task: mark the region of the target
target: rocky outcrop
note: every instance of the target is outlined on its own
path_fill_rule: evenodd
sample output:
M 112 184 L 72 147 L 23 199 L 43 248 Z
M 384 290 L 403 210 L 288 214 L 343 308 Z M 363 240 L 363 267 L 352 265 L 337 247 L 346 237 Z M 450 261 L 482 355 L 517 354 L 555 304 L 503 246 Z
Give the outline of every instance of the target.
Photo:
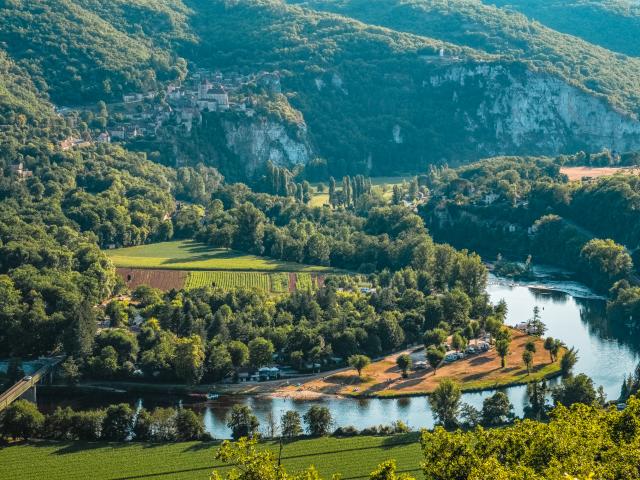
M 549 74 L 497 64 L 453 65 L 429 77 L 423 84 L 423 88 L 431 90 L 430 94 L 446 89 L 449 93 L 453 89 L 452 113 L 463 126 L 466 136 L 477 139 L 478 153 L 484 155 L 507 154 L 546 154 L 550 155 L 583 149 L 597 151 L 607 148 L 611 150 L 626 151 L 640 148 L 640 123 L 637 119 L 618 111 L 603 99 L 569 84 Z
M 273 119 L 261 117 L 257 117 L 250 119 L 243 119 L 239 121 L 222 121 L 227 146 L 241 161 L 247 173 L 250 174 L 260 167 L 266 165 L 269 161 L 278 166 L 291 167 L 301 164 L 306 164 L 312 157 L 312 150 L 307 137 L 306 127 L 302 125 L 293 126 L 279 122 Z

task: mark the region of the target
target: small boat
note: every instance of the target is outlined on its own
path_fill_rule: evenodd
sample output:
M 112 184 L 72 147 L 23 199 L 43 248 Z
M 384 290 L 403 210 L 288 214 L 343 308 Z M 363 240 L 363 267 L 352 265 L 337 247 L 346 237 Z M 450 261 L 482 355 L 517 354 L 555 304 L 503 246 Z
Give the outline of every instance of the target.
M 214 400 L 218 399 L 220 395 L 218 394 L 213 392 L 209 392 L 206 396 L 207 400 Z

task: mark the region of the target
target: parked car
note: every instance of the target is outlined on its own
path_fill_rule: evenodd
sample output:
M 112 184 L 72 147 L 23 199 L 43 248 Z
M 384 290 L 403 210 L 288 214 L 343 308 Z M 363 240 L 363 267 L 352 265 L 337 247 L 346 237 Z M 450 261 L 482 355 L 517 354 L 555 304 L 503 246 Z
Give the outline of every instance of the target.
M 457 358 L 458 359 L 464 359 L 466 357 L 465 353 L 461 352 L 456 352 Z
M 455 361 L 459 359 L 458 354 L 455 352 L 453 352 L 446 355 L 445 354 L 444 361 L 446 363 L 450 363 Z
M 489 350 L 490 348 L 490 344 L 486 342 L 482 342 L 476 347 L 480 350 L 479 351 L 485 352 Z
M 426 361 L 419 361 L 414 364 L 414 369 L 417 370 L 426 370 L 428 367 L 428 365 Z
M 477 353 L 480 351 L 475 348 L 477 347 L 472 346 L 468 346 L 465 351 L 464 353 L 468 355 L 472 355 Z

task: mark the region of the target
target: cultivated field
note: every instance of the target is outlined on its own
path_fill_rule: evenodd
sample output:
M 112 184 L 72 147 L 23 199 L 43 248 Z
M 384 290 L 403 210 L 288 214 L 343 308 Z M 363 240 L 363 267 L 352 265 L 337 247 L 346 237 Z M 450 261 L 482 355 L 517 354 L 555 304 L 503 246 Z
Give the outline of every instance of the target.
M 275 294 L 290 292 L 300 289 L 307 290 L 314 290 L 322 287 L 326 274 L 318 273 L 290 272 L 257 272 L 223 271 L 216 270 L 208 271 L 191 271 L 169 270 L 137 268 L 117 268 L 117 273 L 131 290 L 140 285 L 147 285 L 164 291 L 184 289 L 188 290 L 208 286 L 227 289 L 238 288 L 254 288 Z
M 139 444 L 73 443 L 63 442 L 42 443 L 17 445 L 0 449 L 0 479 L 41 480 L 123 480 L 128 479 L 207 480 L 213 468 L 220 464 L 214 458 L 217 443 Z M 298 470 L 314 464 L 323 477 L 329 479 L 333 473 L 342 473 L 345 480 L 366 479 L 379 463 L 389 459 L 396 459 L 399 470 L 409 472 L 420 478 L 419 464 L 422 458 L 417 433 L 387 437 L 360 437 L 344 439 L 328 438 L 301 440 L 285 444 L 283 452 L 283 462 L 289 470 Z M 263 446 L 277 451 L 278 445 L 274 442 L 266 442 Z
M 410 372 L 408 378 L 403 379 L 400 370 L 396 365 L 396 359 L 399 354 L 390 355 L 365 368 L 361 380 L 352 368 L 331 375 L 314 377 L 314 379 L 303 383 L 301 387 L 287 386 L 280 388 L 274 395 L 305 399 L 325 395 L 368 396 L 388 397 L 410 395 L 419 395 L 431 393 L 443 378 L 451 378 L 459 382 L 463 390 L 480 390 L 513 384 L 521 384 L 533 380 L 537 380 L 557 374 L 560 370 L 559 362 L 550 363 L 548 352 L 543 348 L 543 340 L 528 336 L 516 330 L 512 330 L 513 338 L 510 348 L 511 351 L 507 358 L 507 366 L 503 369 L 498 355 L 493 349 L 481 354 L 470 356 L 465 359 L 441 366 L 434 375 L 433 371 L 419 370 Z M 528 340 L 534 340 L 537 348 L 534 358 L 533 372 L 528 374 L 521 358 Z
M 190 271 L 202 271 L 213 270 L 234 271 L 291 272 L 327 272 L 333 270 L 328 267 L 305 265 L 246 254 L 226 249 L 216 249 L 191 240 L 151 244 L 105 251 L 117 267 L 179 270 Z
M 640 169 L 636 168 L 622 167 L 588 167 L 585 166 L 581 167 L 561 167 L 560 172 L 568 176 L 570 181 L 580 180 L 584 177 L 596 178 L 604 176 L 608 176 L 620 173 L 631 175 L 632 174 L 640 174 Z
M 188 276 L 188 272 L 173 270 L 159 270 L 132 268 L 117 268 L 116 271 L 126 284 L 128 288 L 132 290 L 141 285 L 147 285 L 164 291 L 168 291 L 172 289 L 178 290 L 184 288 Z

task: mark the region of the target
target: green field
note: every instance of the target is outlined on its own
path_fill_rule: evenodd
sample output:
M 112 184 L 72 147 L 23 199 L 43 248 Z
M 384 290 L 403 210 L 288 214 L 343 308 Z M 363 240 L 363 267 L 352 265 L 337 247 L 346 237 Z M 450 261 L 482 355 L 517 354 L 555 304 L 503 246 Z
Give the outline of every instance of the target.
M 185 240 L 152 244 L 105 251 L 117 267 L 167 269 L 193 271 L 221 270 L 230 271 L 293 272 L 328 272 L 333 270 L 328 267 L 312 266 L 278 260 L 246 254 L 226 249 L 215 249 L 191 240 Z
M 186 290 L 207 286 L 212 286 L 227 289 L 237 288 L 241 287 L 246 288 L 255 288 L 269 292 L 272 291 L 270 276 L 268 273 L 256 272 L 240 272 L 218 271 L 194 271 L 189 273 L 185 285 Z
M 119 480 L 132 479 L 193 480 L 207 480 L 213 468 L 219 465 L 214 458 L 216 443 L 141 444 L 71 443 L 42 442 L 0 448 L 0 479 L 41 480 Z M 371 471 L 380 463 L 389 459 L 397 460 L 399 470 L 413 472 L 414 476 L 420 476 L 419 465 L 422 458 L 417 433 L 387 437 L 360 437 L 340 439 L 328 438 L 297 441 L 284 446 L 283 460 L 286 467 L 291 470 L 299 470 L 313 464 L 326 480 L 334 473 L 343 473 L 343 480 L 366 479 Z M 268 442 L 265 447 L 277 450 L 277 444 Z

